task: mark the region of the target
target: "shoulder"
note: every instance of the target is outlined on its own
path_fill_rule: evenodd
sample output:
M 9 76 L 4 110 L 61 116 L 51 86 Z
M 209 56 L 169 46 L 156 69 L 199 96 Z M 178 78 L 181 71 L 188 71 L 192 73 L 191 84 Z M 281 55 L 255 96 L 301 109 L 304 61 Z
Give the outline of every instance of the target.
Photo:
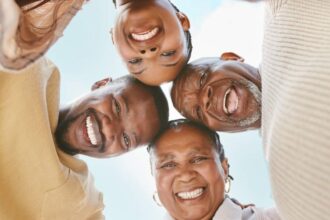
M 267 14 L 269 14 L 271 16 L 275 16 L 281 9 L 289 0 L 267 0 L 266 3 L 266 8 Z
M 243 210 L 242 220 L 281 220 L 280 216 L 279 216 L 277 211 L 276 208 L 263 208 L 253 207 L 249 207 L 244 209 Z

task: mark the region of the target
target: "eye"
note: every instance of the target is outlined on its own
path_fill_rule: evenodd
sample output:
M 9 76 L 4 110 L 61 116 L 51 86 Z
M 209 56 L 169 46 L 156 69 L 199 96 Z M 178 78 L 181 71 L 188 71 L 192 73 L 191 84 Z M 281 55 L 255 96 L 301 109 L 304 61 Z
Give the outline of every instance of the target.
M 135 58 L 128 60 L 128 63 L 135 65 L 138 64 L 142 62 L 142 59 L 140 58 Z
M 120 117 L 121 108 L 119 103 L 114 97 L 113 100 L 114 110 L 118 117 L 119 115 Z
M 203 161 L 207 160 L 208 158 L 204 156 L 198 156 L 194 157 L 191 161 L 191 163 L 196 164 L 201 163 Z
M 130 148 L 131 143 L 130 140 L 129 136 L 124 132 L 122 136 L 123 138 L 124 148 L 125 146 L 126 150 L 129 150 Z
M 198 119 L 202 121 L 203 117 L 203 115 L 202 110 L 200 106 L 197 106 L 195 112 L 196 110 L 196 115 Z
M 208 74 L 207 71 L 204 71 L 201 76 L 200 81 L 200 88 L 203 87 L 204 83 L 205 84 L 207 77 Z
M 168 162 L 160 166 L 160 168 L 165 169 L 171 169 L 176 167 L 176 163 L 172 162 Z
M 165 57 L 172 56 L 177 52 L 174 50 L 170 51 L 167 51 L 162 53 L 161 56 L 167 56 Z

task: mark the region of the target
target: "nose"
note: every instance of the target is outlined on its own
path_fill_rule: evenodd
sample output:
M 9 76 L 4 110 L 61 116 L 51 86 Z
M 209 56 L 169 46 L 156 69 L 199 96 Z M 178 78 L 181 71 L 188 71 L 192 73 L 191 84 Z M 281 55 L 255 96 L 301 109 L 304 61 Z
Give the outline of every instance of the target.
M 116 118 L 110 118 L 107 120 L 103 120 L 102 126 L 102 130 L 104 135 L 107 140 L 112 140 L 116 139 L 121 132 L 121 127 L 118 119 Z
M 205 87 L 202 91 L 200 95 L 201 97 L 201 104 L 202 108 L 206 111 L 211 107 L 211 98 L 213 94 L 213 90 L 211 86 L 206 86 L 208 87 Z
M 195 179 L 197 175 L 197 172 L 188 165 L 181 167 L 177 176 L 177 180 L 181 181 L 182 182 L 189 182 Z
M 144 56 L 145 57 L 151 57 L 155 55 L 158 50 L 158 47 L 156 46 L 152 46 L 152 47 L 141 49 L 139 50 L 140 54 Z

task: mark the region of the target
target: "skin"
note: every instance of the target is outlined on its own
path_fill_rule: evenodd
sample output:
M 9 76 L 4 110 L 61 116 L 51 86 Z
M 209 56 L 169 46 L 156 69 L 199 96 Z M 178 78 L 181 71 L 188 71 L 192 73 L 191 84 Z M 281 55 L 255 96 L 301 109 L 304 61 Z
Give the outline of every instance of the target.
M 106 80 L 102 80 L 94 84 L 93 91 L 82 97 L 66 107 L 61 109 L 60 114 L 59 124 L 56 132 L 59 145 L 64 145 L 68 148 L 78 150 L 79 153 L 94 157 L 106 157 L 120 155 L 150 141 L 159 129 L 159 121 L 156 107 L 152 95 L 139 85 L 123 80 L 116 80 L 112 82 Z M 87 116 L 90 116 L 93 126 L 97 144 L 93 145 L 87 134 L 86 120 Z
M 179 76 L 175 81 L 171 92 L 172 100 L 175 107 L 182 115 L 192 120 L 198 121 L 204 124 L 213 130 L 233 132 L 259 128 L 261 121 L 261 81 L 259 73 L 257 69 L 247 64 L 243 63 L 243 59 L 234 53 L 225 53 L 219 58 L 203 58 L 190 63 L 187 67 L 184 73 Z M 252 85 L 255 89 L 249 89 Z
M 223 202 L 225 194 L 225 179 L 228 174 L 228 163 L 226 158 L 221 163 L 218 154 L 214 149 L 212 142 L 207 135 L 197 128 L 187 125 L 183 125 L 178 128 L 167 130 L 156 143 L 156 147 L 153 151 L 152 156 L 152 168 L 156 183 L 157 190 L 159 198 L 163 205 L 172 217 L 177 220 L 208 220 L 212 218 L 218 208 Z M 199 197 L 192 199 L 182 199 L 177 194 L 181 192 L 188 192 L 202 187 L 203 192 Z
M 174 79 L 182 68 L 187 62 L 188 56 L 187 43 L 184 31 L 189 30 L 190 24 L 186 15 L 180 12 L 176 12 L 168 0 L 136 0 L 134 1 L 117 1 L 117 18 L 114 26 L 111 32 L 113 42 L 129 71 L 132 75 L 144 83 L 150 85 L 159 85 L 164 82 L 170 81 Z M 145 40 L 134 40 L 131 33 L 140 34 L 150 31 L 155 28 L 159 28 L 157 34 L 149 39 Z

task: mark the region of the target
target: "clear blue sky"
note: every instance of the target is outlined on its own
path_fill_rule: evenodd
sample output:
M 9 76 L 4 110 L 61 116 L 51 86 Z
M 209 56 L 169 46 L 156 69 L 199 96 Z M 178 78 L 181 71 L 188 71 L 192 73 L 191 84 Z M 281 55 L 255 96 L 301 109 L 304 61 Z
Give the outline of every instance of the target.
M 87 92 L 94 81 L 109 76 L 116 78 L 127 73 L 112 44 L 109 33 L 115 14 L 111 0 L 94 0 L 86 4 L 73 20 L 65 32 L 63 37 L 55 44 L 47 54 L 59 67 L 62 75 L 61 82 L 61 103 L 65 103 Z M 251 4 L 230 0 L 225 1 L 215 0 L 201 1 L 193 0 L 177 0 L 173 1 L 190 19 L 194 46 L 193 59 L 202 56 L 219 56 L 220 52 L 231 50 L 242 53 L 247 61 L 257 66 L 260 61 L 262 14 L 262 4 Z M 155 190 L 153 179 L 150 173 L 148 155 L 144 147 L 126 155 L 115 158 L 103 159 L 93 159 L 82 157 L 88 164 L 95 178 L 97 187 L 103 192 L 106 207 L 105 214 L 107 219 L 133 220 L 153 220 L 161 219 L 164 214 L 164 209 L 153 202 L 152 195 Z M 267 173 L 267 166 L 263 156 L 260 136 L 258 131 L 231 134 L 220 133 L 231 167 L 230 173 L 235 177 L 230 195 L 238 199 L 243 203 L 254 203 L 260 206 L 269 206 L 273 205 Z M 172 119 L 179 116 L 174 110 L 170 113 Z M 169 85 L 164 85 L 163 89 L 168 93 Z

